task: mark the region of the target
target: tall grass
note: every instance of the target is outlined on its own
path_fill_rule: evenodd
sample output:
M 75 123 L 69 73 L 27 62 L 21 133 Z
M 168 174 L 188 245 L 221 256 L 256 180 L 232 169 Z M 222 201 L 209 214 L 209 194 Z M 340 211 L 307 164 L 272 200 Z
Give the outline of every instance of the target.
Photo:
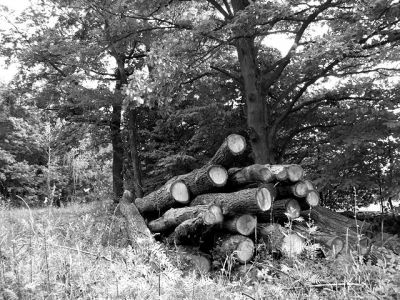
M 390 253 L 378 260 L 377 266 L 362 262 L 349 256 L 334 260 L 303 258 L 274 261 L 264 255 L 260 244 L 256 263 L 237 269 L 224 269 L 224 265 L 217 266 L 213 274 L 204 275 L 180 268 L 178 256 L 173 255 L 160 245 L 148 245 L 133 250 L 128 244 L 124 229 L 124 219 L 117 215 L 111 202 L 98 202 L 89 204 L 74 205 L 60 209 L 50 208 L 32 210 L 28 209 L 0 209 L 0 299 L 203 299 L 369 299 L 394 299 L 400 294 L 400 259 Z

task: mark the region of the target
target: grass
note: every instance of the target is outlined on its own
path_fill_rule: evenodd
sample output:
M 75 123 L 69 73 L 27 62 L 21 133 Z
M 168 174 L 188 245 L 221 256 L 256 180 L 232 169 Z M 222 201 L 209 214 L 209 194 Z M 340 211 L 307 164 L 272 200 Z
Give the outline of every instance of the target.
M 224 264 L 218 265 L 212 274 L 197 274 L 193 271 L 179 268 L 179 256 L 167 254 L 165 248 L 159 245 L 148 245 L 138 249 L 132 249 L 128 244 L 124 229 L 124 220 L 116 214 L 114 206 L 109 202 L 95 202 L 97 203 L 74 205 L 60 209 L 50 208 L 30 210 L 26 209 L 0 209 L 0 299 L 393 299 L 400 299 L 400 261 L 399 257 L 387 251 L 379 257 L 376 264 L 360 262 L 355 256 L 347 256 L 335 259 L 313 259 L 306 255 L 298 259 L 286 259 L 275 261 L 264 255 L 260 244 L 256 262 L 251 265 L 230 269 L 229 257 Z M 382 248 L 375 251 L 382 254 Z

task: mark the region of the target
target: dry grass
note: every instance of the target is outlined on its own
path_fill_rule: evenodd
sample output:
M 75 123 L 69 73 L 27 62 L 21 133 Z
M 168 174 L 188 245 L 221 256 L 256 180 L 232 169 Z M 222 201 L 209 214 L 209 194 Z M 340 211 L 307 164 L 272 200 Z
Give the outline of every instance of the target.
M 201 275 L 180 270 L 175 256 L 167 256 L 164 249 L 156 244 L 134 250 L 128 246 L 124 230 L 124 220 L 115 215 L 113 206 L 108 201 L 82 205 L 75 205 L 60 209 L 50 208 L 36 210 L 22 209 L 0 209 L 0 299 L 203 299 L 382 299 L 396 299 L 400 293 L 400 258 L 390 253 L 378 260 L 378 264 L 373 266 L 368 263 L 363 263 L 350 256 L 334 260 L 302 258 L 293 260 L 269 261 L 259 255 L 258 262 L 239 271 L 228 269 L 229 262 L 211 275 Z

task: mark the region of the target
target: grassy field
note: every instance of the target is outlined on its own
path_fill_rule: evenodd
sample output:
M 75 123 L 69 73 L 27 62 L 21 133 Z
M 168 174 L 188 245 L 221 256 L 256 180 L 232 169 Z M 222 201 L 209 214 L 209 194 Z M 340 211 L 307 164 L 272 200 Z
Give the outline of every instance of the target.
M 132 249 L 128 244 L 124 229 L 124 220 L 115 212 L 115 208 L 110 202 L 97 202 L 89 204 L 73 205 L 62 209 L 50 208 L 33 210 L 0 208 L 0 299 L 212 299 L 400 299 L 400 258 L 389 251 L 384 251 L 385 255 L 380 255 L 373 266 L 370 261 L 362 262 L 353 255 L 340 257 L 334 260 L 313 258 L 310 251 L 300 258 L 275 260 L 262 254 L 263 245 L 259 245 L 260 251 L 255 263 L 239 270 L 232 269 L 229 257 L 222 265 L 217 266 L 211 274 L 199 274 L 194 271 L 180 268 L 179 256 L 171 255 L 160 245 L 150 245 L 137 249 Z M 378 253 L 382 253 L 383 249 L 373 249 Z

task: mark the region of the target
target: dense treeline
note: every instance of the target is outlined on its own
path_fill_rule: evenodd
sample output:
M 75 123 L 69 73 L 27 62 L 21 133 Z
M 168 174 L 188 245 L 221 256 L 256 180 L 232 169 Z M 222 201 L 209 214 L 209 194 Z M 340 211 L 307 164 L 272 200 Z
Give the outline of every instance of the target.
M 0 191 L 3 198 L 15 205 L 64 202 L 68 200 L 90 200 L 105 197 L 111 186 L 115 200 L 120 197 L 125 186 L 139 197 L 153 190 L 172 176 L 186 173 L 207 161 L 229 133 L 237 133 L 245 136 L 252 149 L 237 166 L 253 163 L 299 163 L 308 171 L 321 193 L 323 205 L 337 207 L 396 199 L 398 192 L 399 155 L 398 84 L 399 40 L 399 5 L 394 1 L 316 1 L 310 4 L 299 1 L 251 1 L 243 0 L 221 1 L 69 1 L 45 0 L 13 19 L 8 17 L 13 26 L 2 37 L 1 55 L 20 63 L 21 70 L 10 84 L 2 86 L 0 101 L 1 124 Z M 287 49 L 280 48 L 278 43 L 289 43 Z

